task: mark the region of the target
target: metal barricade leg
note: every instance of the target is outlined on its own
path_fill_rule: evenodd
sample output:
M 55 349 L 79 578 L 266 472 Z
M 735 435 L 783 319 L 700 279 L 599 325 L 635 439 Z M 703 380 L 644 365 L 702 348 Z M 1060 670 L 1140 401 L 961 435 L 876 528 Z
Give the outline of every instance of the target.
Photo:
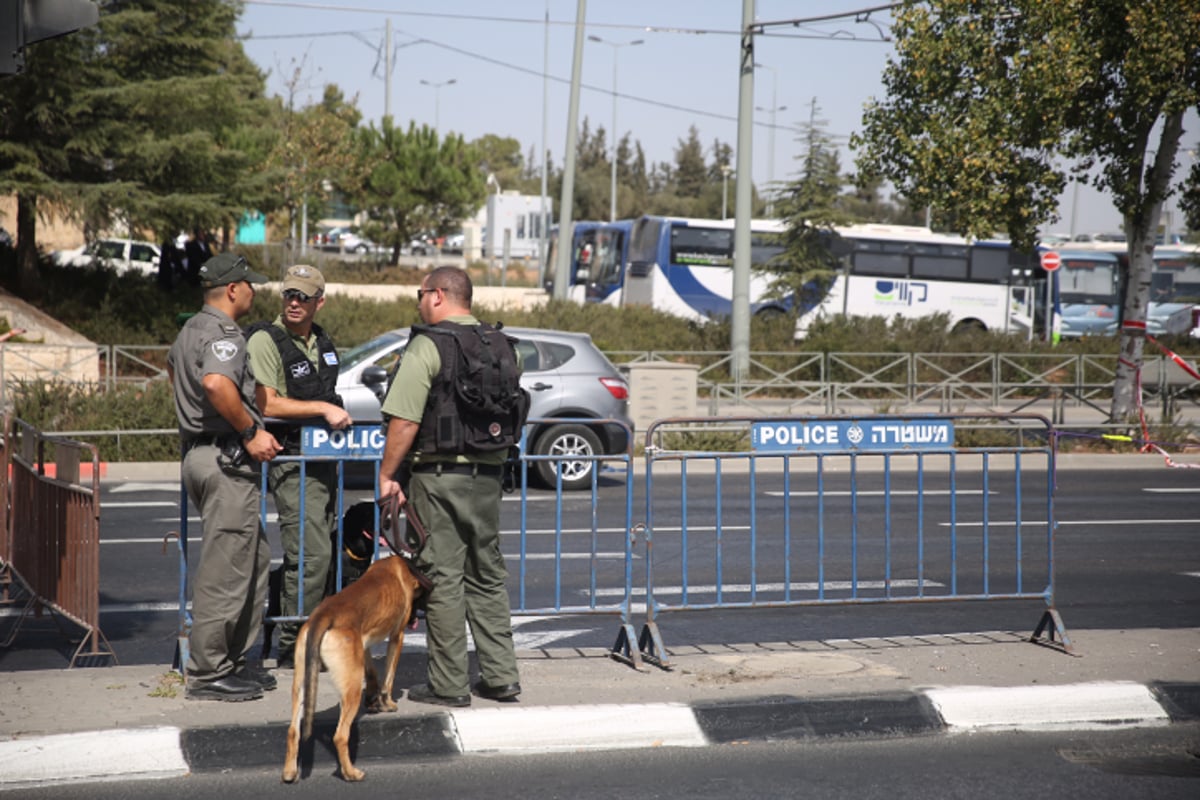
M 1051 645 L 1055 642 L 1056 637 L 1060 640 L 1062 648 L 1066 653 L 1074 655 L 1074 651 L 1059 612 L 1053 607 L 1049 607 L 1043 614 L 1035 630 L 1028 640 L 1033 643 L 1039 643 L 1044 631 L 1046 635 L 1045 643 Z

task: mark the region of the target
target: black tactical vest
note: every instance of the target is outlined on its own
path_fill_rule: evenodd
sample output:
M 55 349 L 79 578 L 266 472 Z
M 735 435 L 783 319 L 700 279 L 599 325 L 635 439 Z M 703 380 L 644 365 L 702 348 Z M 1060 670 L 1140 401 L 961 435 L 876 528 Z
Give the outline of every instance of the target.
M 433 379 L 414 447 L 423 454 L 480 454 L 510 449 L 518 444 L 529 409 L 530 396 L 519 384 L 520 371 L 515 350 L 515 340 L 489 324 L 467 325 L 444 321 L 433 326 L 413 325 L 412 336 L 427 335 L 438 348 L 442 368 Z
M 317 338 L 318 352 L 318 362 L 315 366 L 305 353 L 298 348 L 287 330 L 271 322 L 261 322 L 249 327 L 246 332 L 247 339 L 257 331 L 264 330 L 268 332 L 280 353 L 286 384 L 287 396 L 293 399 L 326 401 L 341 406 L 342 401 L 336 390 L 340 362 L 332 342 L 319 325 L 313 324 L 312 329 Z

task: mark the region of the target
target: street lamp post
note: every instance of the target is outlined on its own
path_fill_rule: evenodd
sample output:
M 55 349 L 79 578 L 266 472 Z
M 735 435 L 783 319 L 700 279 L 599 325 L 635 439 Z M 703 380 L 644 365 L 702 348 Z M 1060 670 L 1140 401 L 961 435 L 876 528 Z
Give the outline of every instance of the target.
M 770 126 L 768 134 L 768 182 L 766 196 L 767 203 L 766 208 L 766 217 L 771 217 L 773 213 L 775 136 L 776 122 L 776 113 L 787 109 L 786 105 L 780 107 L 777 103 L 777 72 L 774 68 L 755 61 L 754 68 L 766 68 L 772 72 L 772 100 L 770 109 L 759 106 L 754 107 L 756 111 L 770 111 Z
M 435 131 L 440 129 L 440 89 L 445 86 L 456 84 L 456 79 L 452 79 L 442 82 L 433 82 L 422 79 L 420 84 L 433 88 L 435 92 Z
M 617 105 L 618 94 L 617 89 L 618 65 L 617 52 L 619 48 L 627 46 L 635 46 L 643 44 L 643 40 L 634 40 L 622 43 L 611 42 L 594 35 L 588 35 L 588 40 L 599 43 L 605 44 L 613 48 L 613 74 L 612 89 L 613 101 L 611 138 L 612 142 L 612 152 L 610 198 L 610 221 L 615 221 L 617 214 Z
M 723 164 L 719 167 L 723 177 L 722 206 L 722 220 L 727 219 L 727 192 L 728 178 L 732 171 L 732 167 L 727 164 Z

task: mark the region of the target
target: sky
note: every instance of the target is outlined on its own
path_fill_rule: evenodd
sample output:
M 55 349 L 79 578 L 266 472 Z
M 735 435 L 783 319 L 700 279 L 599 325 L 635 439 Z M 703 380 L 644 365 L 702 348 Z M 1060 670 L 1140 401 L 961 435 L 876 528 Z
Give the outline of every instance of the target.
M 578 0 L 333 0 L 310 2 L 247 0 L 238 29 L 248 56 L 268 74 L 268 92 L 287 97 L 289 79 L 297 86 L 295 102 L 302 106 L 319 100 L 327 83 L 337 84 L 369 120 L 380 120 L 388 106 L 383 43 L 387 21 L 391 21 L 393 59 L 389 109 L 400 126 L 411 120 L 474 139 L 489 133 L 516 138 L 527 158 L 544 144 L 561 168 L 565 146 Z M 604 40 L 583 42 L 579 120 L 612 131 L 614 68 L 616 58 L 616 130 L 640 142 L 649 162 L 673 161 L 673 152 L 694 124 L 707 152 L 716 139 L 736 148 L 741 4 L 738 0 L 592 0 L 586 4 L 585 35 Z M 887 39 L 890 21 L 887 11 L 872 11 L 862 23 L 849 18 L 769 28 L 770 34 L 756 37 L 754 107 L 753 178 L 757 187 L 795 177 L 801 124 L 815 119 L 842 149 L 842 168 L 852 170 L 852 154 L 844 147 L 851 133 L 861 128 L 863 104 L 882 92 L 882 73 L 894 51 Z M 1087 232 L 1118 231 L 1121 219 L 1108 199 L 1089 187 L 1068 188 L 1060 202 L 1060 219 L 1045 230 Z M 884 0 L 756 0 L 757 22 L 807 19 L 883 6 Z M 1184 139 L 1184 149 L 1197 149 L 1195 128 Z

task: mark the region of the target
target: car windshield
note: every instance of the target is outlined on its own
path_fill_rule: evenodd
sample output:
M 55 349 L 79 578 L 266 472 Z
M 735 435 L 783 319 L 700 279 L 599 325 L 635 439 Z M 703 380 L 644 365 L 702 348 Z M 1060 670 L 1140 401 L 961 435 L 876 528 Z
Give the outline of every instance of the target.
M 340 366 L 341 370 L 348 370 L 366 360 L 372 360 L 378 357 L 380 352 L 389 348 L 398 343 L 405 341 L 407 337 L 395 332 L 388 332 L 353 348 L 342 355 Z

